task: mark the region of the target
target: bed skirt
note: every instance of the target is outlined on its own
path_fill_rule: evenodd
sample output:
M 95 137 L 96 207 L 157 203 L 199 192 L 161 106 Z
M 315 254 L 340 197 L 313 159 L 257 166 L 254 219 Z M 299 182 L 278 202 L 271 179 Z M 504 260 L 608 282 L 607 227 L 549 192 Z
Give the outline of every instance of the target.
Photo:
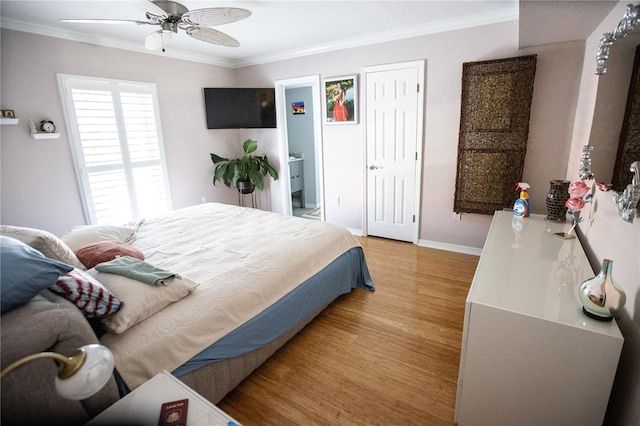
M 216 404 L 238 385 L 292 338 L 319 314 L 325 307 L 315 312 L 293 329 L 262 347 L 240 356 L 215 362 L 199 368 L 178 378 L 183 382 L 212 403 Z
M 250 322 L 244 325 L 171 373 L 213 403 L 217 403 L 230 391 L 264 362 L 339 296 L 350 292 L 353 288 L 358 287 L 370 290 L 374 289 L 361 246 L 346 252 L 320 272 L 302 284 L 283 299 Z M 232 348 L 239 347 L 256 347 L 232 357 Z M 241 339 L 245 341 L 244 345 L 237 344 Z M 264 327 L 265 323 L 271 326 Z M 192 367 L 200 364 L 198 368 Z

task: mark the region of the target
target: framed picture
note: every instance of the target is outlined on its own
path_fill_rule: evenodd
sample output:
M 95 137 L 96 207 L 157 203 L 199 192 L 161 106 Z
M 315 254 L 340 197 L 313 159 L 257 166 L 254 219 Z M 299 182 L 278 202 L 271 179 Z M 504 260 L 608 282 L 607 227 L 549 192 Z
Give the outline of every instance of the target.
M 305 114 L 305 108 L 304 101 L 299 101 L 297 102 L 293 102 L 292 105 L 292 109 L 293 115 L 301 115 Z
M 357 75 L 329 78 L 324 80 L 324 95 L 325 99 L 324 114 L 324 122 L 329 125 L 340 124 L 357 124 L 358 120 L 357 89 Z
M 1 112 L 1 116 L 5 118 L 15 118 L 15 115 L 13 110 L 2 110 Z

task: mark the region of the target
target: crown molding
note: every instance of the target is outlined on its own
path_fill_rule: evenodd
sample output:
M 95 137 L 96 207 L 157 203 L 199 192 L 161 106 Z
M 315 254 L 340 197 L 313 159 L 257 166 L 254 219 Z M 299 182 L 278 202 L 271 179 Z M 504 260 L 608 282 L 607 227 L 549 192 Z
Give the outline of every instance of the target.
M 271 55 L 267 55 L 236 60 L 233 68 L 238 68 L 297 58 L 346 49 L 410 38 L 468 28 L 517 20 L 519 19 L 518 6 L 515 2 L 515 8 L 497 13 L 495 12 L 480 14 L 462 18 L 454 18 L 427 24 L 407 27 L 400 29 L 364 36 L 351 38 L 329 43 L 316 45 L 311 47 L 283 52 Z
M 168 52 L 150 51 L 136 43 L 123 42 L 123 41 L 108 37 L 102 37 L 85 33 L 66 30 L 62 30 L 48 26 L 10 19 L 1 18 L 0 23 L 0 28 L 30 33 L 84 43 L 132 51 L 138 53 L 160 56 L 164 58 L 169 58 L 202 63 L 230 68 L 234 68 L 235 64 L 233 60 L 192 53 L 190 52 L 173 50 Z
M 519 20 L 518 4 L 514 2 L 514 8 L 507 10 L 481 14 L 460 18 L 456 18 L 364 36 L 345 39 L 335 42 L 320 44 L 301 49 L 296 49 L 273 54 L 243 58 L 236 60 L 220 58 L 183 51 L 157 52 L 146 50 L 137 44 L 124 42 L 120 40 L 50 27 L 17 20 L 1 18 L 0 27 L 12 30 L 103 46 L 176 59 L 196 62 L 235 69 L 250 66 L 297 58 L 346 49 L 439 33 L 510 21 Z

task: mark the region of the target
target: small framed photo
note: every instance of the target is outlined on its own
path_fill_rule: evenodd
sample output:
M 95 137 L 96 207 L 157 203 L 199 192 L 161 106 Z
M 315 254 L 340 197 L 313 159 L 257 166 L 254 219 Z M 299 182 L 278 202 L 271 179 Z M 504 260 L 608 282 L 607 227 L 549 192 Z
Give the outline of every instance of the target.
M 304 101 L 299 101 L 297 102 L 293 102 L 292 105 L 292 111 L 293 115 L 301 115 L 305 114 L 305 108 Z
M 15 114 L 13 110 L 1 110 L 1 116 L 4 118 L 15 118 Z
M 324 96 L 325 100 L 324 109 L 324 122 L 329 125 L 342 124 L 357 124 L 358 120 L 357 77 L 355 74 L 350 76 L 346 76 L 330 78 L 324 80 Z

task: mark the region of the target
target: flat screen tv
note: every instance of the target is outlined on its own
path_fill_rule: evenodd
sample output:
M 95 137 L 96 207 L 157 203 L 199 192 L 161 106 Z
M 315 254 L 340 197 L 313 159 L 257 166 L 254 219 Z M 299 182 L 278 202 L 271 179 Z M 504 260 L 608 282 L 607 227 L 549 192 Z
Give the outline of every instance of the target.
M 276 128 L 275 95 L 275 89 L 271 88 L 204 88 L 204 98 L 208 129 L 266 128 Z

